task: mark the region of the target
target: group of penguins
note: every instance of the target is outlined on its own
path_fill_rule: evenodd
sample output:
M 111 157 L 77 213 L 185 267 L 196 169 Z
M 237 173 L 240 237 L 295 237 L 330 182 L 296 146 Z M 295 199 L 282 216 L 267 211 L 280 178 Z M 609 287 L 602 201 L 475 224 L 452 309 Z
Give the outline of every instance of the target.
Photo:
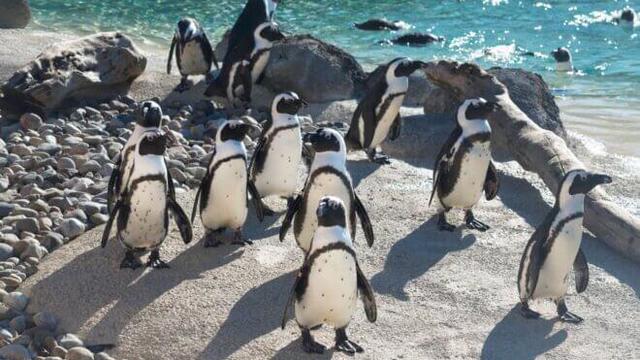
M 193 239 L 192 225 L 198 213 L 206 231 L 204 247 L 214 247 L 223 244 L 226 229 L 233 231 L 231 243 L 241 245 L 252 244 L 242 233 L 251 202 L 259 220 L 275 214 L 262 203 L 263 197 L 278 196 L 287 199 L 287 209 L 279 235 L 282 242 L 292 225 L 297 244 L 304 253 L 304 262 L 294 282 L 282 321 L 284 329 L 289 307 L 294 306 L 296 321 L 301 330 L 303 350 L 321 354 L 326 348 L 314 340 L 310 332 L 325 324 L 335 328 L 335 349 L 347 353 L 363 352 L 362 347 L 348 339 L 346 331 L 360 296 L 368 321 L 375 322 L 377 315 L 374 291 L 359 266 L 354 245 L 358 217 L 369 248 L 374 244 L 374 231 L 365 207 L 354 190 L 352 180 L 346 165 L 347 151 L 357 149 L 364 150 L 371 161 L 381 164 L 389 163 L 388 157 L 379 150 L 382 141 L 399 138 L 401 131 L 400 108 L 408 89 L 408 75 L 425 66 L 423 62 L 397 58 L 385 65 L 383 75 L 359 103 L 346 136 L 331 128 L 321 128 L 313 132 L 302 133 L 298 113 L 306 102 L 293 92 L 279 93 L 272 101 L 269 119 L 261 125 L 228 119 L 217 130 L 214 147 L 189 218 L 176 200 L 173 181 L 164 159 L 170 136 L 161 130 L 162 108 L 156 103 L 147 100 L 138 110 L 135 129 L 120 153 L 108 186 L 108 206 L 110 214 L 102 239 L 102 247 L 106 246 L 114 221 L 117 227 L 116 236 L 126 251 L 120 267 L 135 269 L 144 265 L 138 257 L 150 252 L 146 267 L 167 268 L 167 264 L 161 259 L 159 249 L 167 235 L 171 212 L 185 244 Z M 540 314 L 529 308 L 528 301 L 539 298 L 551 298 L 556 302 L 558 315 L 565 322 L 581 322 L 580 317 L 568 311 L 565 301 L 571 267 L 575 272 L 577 292 L 585 291 L 588 280 L 588 265 L 580 248 L 585 194 L 598 185 L 612 182 L 609 176 L 576 169 L 566 174 L 557 192 L 555 205 L 527 244 L 521 261 L 518 282 L 522 315 L 528 318 L 538 318 Z M 488 200 L 496 198 L 499 187 L 498 173 L 491 159 L 491 128 L 487 118 L 500 106 L 480 98 L 466 99 L 457 111 L 455 128 L 437 156 L 429 206 L 436 195 L 441 205 L 438 224 L 441 231 L 454 231 L 455 227 L 446 220 L 446 213 L 454 208 L 465 210 L 466 228 L 487 232 L 489 226 L 475 218 L 472 209 L 484 193 Z M 250 33 L 256 35 L 251 54 L 258 53 L 262 40 L 278 32 L 273 24 L 253 20 L 259 12 L 269 20 L 278 2 L 274 0 L 250 0 L 238 21 L 244 32 L 232 36 L 232 41 Z M 199 31 L 193 22 L 180 23 L 178 31 L 178 63 L 183 70 L 187 63 L 194 70 L 193 53 L 198 42 L 191 36 Z M 254 68 L 264 66 L 262 59 L 223 64 L 223 68 L 237 74 L 238 67 L 249 66 L 244 82 L 253 83 L 261 73 Z M 261 134 L 252 158 L 248 159 L 244 141 L 251 128 L 260 127 Z M 298 169 L 307 159 L 308 173 L 303 189 L 297 190 Z M 229 93 L 236 97 L 238 87 L 229 86 Z

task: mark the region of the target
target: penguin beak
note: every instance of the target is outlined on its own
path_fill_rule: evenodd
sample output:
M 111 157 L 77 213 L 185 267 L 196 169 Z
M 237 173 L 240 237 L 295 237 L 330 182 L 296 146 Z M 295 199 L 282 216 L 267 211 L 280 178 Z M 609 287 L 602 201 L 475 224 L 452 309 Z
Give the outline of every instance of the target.
M 570 194 L 585 194 L 592 190 L 599 185 L 612 183 L 612 179 L 610 176 L 603 174 L 597 174 L 589 173 L 584 180 L 578 179 L 573 183 L 570 189 Z

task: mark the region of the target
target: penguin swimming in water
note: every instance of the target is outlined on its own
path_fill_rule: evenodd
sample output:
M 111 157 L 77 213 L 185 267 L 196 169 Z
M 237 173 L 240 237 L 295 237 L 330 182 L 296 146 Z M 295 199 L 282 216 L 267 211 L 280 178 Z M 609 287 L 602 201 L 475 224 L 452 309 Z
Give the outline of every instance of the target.
M 429 202 L 430 206 L 436 193 L 444 209 L 439 214 L 438 223 L 440 230 L 453 231 L 455 227 L 447 222 L 446 213 L 453 208 L 466 209 L 465 220 L 467 228 L 483 231 L 489 230 L 489 226 L 475 219 L 471 209 L 479 200 L 484 190 L 487 200 L 491 200 L 496 197 L 499 187 L 499 181 L 495 167 L 491 160 L 491 128 L 487 120 L 487 116 L 494 111 L 497 105 L 480 98 L 467 100 L 458 108 L 456 127 L 438 154 L 434 168 L 433 181 L 433 187 Z
M 206 75 L 208 80 L 211 80 L 211 70 L 212 62 L 218 70 L 220 68 L 211 45 L 204 30 L 196 20 L 191 18 L 184 18 L 179 21 L 171 45 L 167 65 L 167 73 L 170 74 L 174 51 L 177 65 L 182 77 L 181 83 L 176 87 L 176 91 L 183 92 L 189 88 L 188 79 L 188 75 Z
M 267 121 L 264 127 L 249 167 L 250 177 L 261 197 L 276 195 L 285 197 L 289 202 L 293 200 L 296 190 L 298 171 L 302 156 L 302 142 L 300 124 L 297 114 L 301 107 L 307 103 L 295 93 L 289 92 L 277 95 L 272 102 L 271 111 L 271 116 Z M 272 215 L 273 211 L 265 208 L 265 214 Z
M 225 229 L 231 229 L 235 232 L 233 244 L 244 245 L 253 243 L 249 240 L 242 237 L 242 228 L 248 215 L 248 195 L 250 194 L 254 203 L 259 221 L 263 221 L 262 205 L 259 195 L 252 182 L 248 180 L 247 169 L 247 158 L 246 149 L 243 141 L 251 126 L 238 120 L 229 120 L 222 125 L 217 132 L 215 147 L 207 168 L 207 173 L 203 179 L 196 195 L 191 220 L 195 220 L 196 212 L 199 208 L 200 218 L 207 232 L 205 247 L 215 247 L 221 244 L 220 236 Z
M 371 19 L 361 23 L 354 23 L 354 26 L 358 29 L 368 31 L 375 31 L 386 30 L 397 31 L 404 28 L 407 25 L 400 21 L 394 21 L 392 22 L 385 19 Z
M 227 51 L 224 58 L 223 63 L 230 61 L 229 55 L 236 46 L 240 46 L 247 47 L 246 43 L 252 42 L 255 30 L 260 24 L 273 21 L 274 15 L 278 4 L 281 0 L 248 0 L 246 4 L 231 30 L 229 36 Z
M 414 47 L 419 47 L 428 45 L 435 42 L 441 42 L 445 40 L 444 38 L 430 33 L 411 33 L 409 34 L 405 34 L 393 39 L 389 40 L 385 40 L 381 41 L 381 44 L 391 44 L 407 46 Z
M 305 253 L 309 251 L 314 233 L 317 227 L 317 218 L 314 213 L 321 198 L 325 196 L 336 196 L 342 200 L 348 216 L 347 227 L 352 239 L 355 239 L 356 229 L 356 214 L 359 218 L 369 247 L 373 246 L 374 238 L 372 226 L 365 208 L 353 189 L 351 177 L 346 167 L 346 146 L 342 137 L 337 131 L 329 128 L 322 128 L 313 133 L 305 134 L 303 139 L 304 143 L 310 143 L 315 153 L 304 188 L 303 193 L 298 195 L 290 204 L 282 224 L 280 232 L 280 240 L 283 241 L 293 219 L 294 222 L 294 234 L 298 245 Z
M 107 196 L 108 210 L 111 211 L 114 204 L 125 190 L 125 184 L 128 183 L 130 174 L 133 168 L 133 160 L 135 156 L 135 149 L 141 137 L 150 131 L 154 131 L 159 130 L 161 123 L 163 114 L 160 105 L 153 101 L 145 101 L 140 106 L 136 114 L 136 124 L 132 133 L 124 146 L 115 159 L 115 167 L 112 172 L 108 185 Z M 171 195 L 175 200 L 175 195 L 171 189 Z M 169 181 L 172 190 L 173 189 L 173 182 Z
M 525 248 L 518 273 L 518 286 L 520 298 L 522 315 L 527 318 L 538 318 L 540 314 L 530 309 L 527 301 L 542 298 L 549 298 L 554 300 L 557 306 L 557 313 L 562 321 L 575 323 L 582 322 L 582 318 L 568 311 L 564 298 L 566 294 L 568 285 L 568 276 L 572 266 L 575 273 L 576 291 L 580 293 L 586 290 L 589 276 L 587 260 L 580 247 L 583 233 L 584 199 L 586 194 L 598 185 L 612 183 L 611 176 L 591 173 L 584 170 L 572 170 L 566 174 L 557 191 L 555 204 L 541 225 L 537 227 Z
M 574 68 L 572 62 L 572 57 L 570 51 L 566 48 L 560 47 L 550 53 L 556 61 L 556 71 L 561 72 L 573 72 Z
M 380 145 L 390 133 L 390 140 L 398 139 L 401 131 L 401 118 L 399 112 L 408 89 L 409 83 L 408 77 L 417 70 L 425 66 L 425 62 L 411 60 L 407 58 L 396 58 L 382 68 L 382 74 L 370 88 L 358 105 L 354 113 L 349 130 L 346 136 L 346 141 L 351 149 L 363 149 L 371 161 L 381 164 L 390 164 L 389 158 L 378 149 Z
M 242 44 L 232 49 L 227 61 L 224 63 L 221 71 L 217 78 L 211 83 L 205 92 L 205 96 L 210 97 L 215 96 L 226 97 L 231 104 L 235 105 L 239 100 L 243 102 L 251 102 L 251 97 L 252 87 L 254 83 L 259 83 L 264 70 L 268 62 L 271 49 L 275 41 L 284 39 L 284 35 L 280 31 L 276 23 L 270 22 L 266 22 L 255 28 L 253 41 Z
M 187 216 L 171 194 L 173 190 L 173 186 L 170 181 L 164 157 L 166 146 L 166 136 L 157 130 L 149 130 L 140 135 L 135 147 L 131 170 L 123 192 L 111 210 L 109 219 L 104 230 L 101 246 L 106 247 L 113 221 L 117 219 L 117 238 L 126 249 L 126 253 L 120 267 L 135 269 L 143 265 L 138 258 L 141 254 L 151 251 L 148 261 L 146 265 L 155 268 L 167 268 L 168 266 L 160 257 L 159 248 L 164 241 L 168 232 L 169 222 L 169 212 L 173 213 L 183 241 L 187 244 L 192 240 L 192 228 Z
M 322 353 L 326 348 L 314 340 L 310 332 L 326 323 L 335 329 L 336 350 L 349 354 L 365 351 L 359 345 L 347 338 L 346 330 L 357 307 L 358 292 L 362 299 L 367 319 L 371 322 L 376 322 L 377 310 L 373 290 L 359 266 L 346 223 L 346 208 L 339 198 L 328 196 L 321 199 L 315 212 L 318 226 L 313 237 L 310 250 L 296 278 L 285 308 L 281 328 L 285 328 L 289 305 L 294 304 L 296 321 L 302 332 L 302 344 L 305 351 L 311 353 Z
M 634 10 L 630 8 L 626 8 L 621 12 L 620 16 L 615 19 L 614 21 L 619 25 L 627 27 L 634 27 L 635 25 L 636 14 Z

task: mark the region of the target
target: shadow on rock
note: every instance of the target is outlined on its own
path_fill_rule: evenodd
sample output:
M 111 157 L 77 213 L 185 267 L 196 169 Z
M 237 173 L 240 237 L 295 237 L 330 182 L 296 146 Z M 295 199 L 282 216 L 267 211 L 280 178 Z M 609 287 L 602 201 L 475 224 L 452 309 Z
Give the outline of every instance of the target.
M 481 355 L 481 359 L 485 360 L 512 359 L 534 359 L 548 351 L 560 345 L 567 339 L 568 335 L 565 330 L 560 330 L 552 334 L 553 326 L 556 320 L 539 319 L 531 320 L 524 318 L 520 315 L 517 304 L 493 329 L 484 343 Z
M 499 196 L 504 205 L 513 211 L 522 218 L 529 224 L 535 227 L 542 223 L 547 214 L 551 208 L 543 198 L 539 190 L 525 179 L 515 177 L 507 175 L 501 172 L 499 175 L 501 182 Z
M 585 253 L 587 260 L 590 265 L 594 265 L 601 268 L 621 282 L 631 287 L 635 292 L 636 296 L 640 297 L 640 271 L 640 266 L 632 261 L 620 255 L 588 233 L 584 233 L 581 246 Z
M 351 160 L 347 162 L 348 169 L 352 177 L 353 185 L 354 188 L 357 188 L 361 181 L 369 176 L 380 168 L 380 166 L 389 166 L 387 165 L 381 165 L 370 162 L 367 158 L 360 160 Z
M 460 239 L 461 234 L 459 229 L 452 233 L 439 231 L 437 225 L 437 216 L 434 216 L 409 235 L 395 243 L 387 256 L 384 269 L 372 278 L 371 283 L 376 292 L 390 295 L 402 301 L 407 301 L 408 297 L 404 290 L 407 283 L 417 278 L 425 273 L 448 254 L 468 248 L 476 241 L 475 235 L 470 234 Z
M 247 292 L 238 300 L 230 311 L 228 316 L 212 340 L 198 358 L 203 359 L 220 359 L 227 358 L 233 354 L 239 349 L 254 340 L 280 327 L 282 314 L 291 287 L 294 281 L 295 272 L 291 272 L 273 279 Z

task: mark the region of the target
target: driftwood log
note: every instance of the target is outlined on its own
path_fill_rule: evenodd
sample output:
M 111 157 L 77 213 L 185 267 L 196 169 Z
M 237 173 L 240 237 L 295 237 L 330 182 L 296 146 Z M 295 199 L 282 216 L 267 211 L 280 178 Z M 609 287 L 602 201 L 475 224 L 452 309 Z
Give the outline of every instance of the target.
M 460 101 L 472 97 L 481 97 L 499 104 L 499 109 L 488 118 L 495 136 L 493 140 L 508 149 L 516 161 L 526 170 L 536 172 L 554 194 L 565 173 L 571 169 L 586 168 L 567 146 L 564 140 L 552 132 L 541 128 L 514 104 L 505 86 L 494 77 L 475 65 L 444 61 L 429 63 L 425 69 L 428 78 L 437 85 L 447 90 Z M 632 215 L 627 210 L 608 200 L 604 191 L 596 189 L 586 196 L 584 222 L 586 228 L 612 248 L 635 261 L 640 263 L 640 220 Z

